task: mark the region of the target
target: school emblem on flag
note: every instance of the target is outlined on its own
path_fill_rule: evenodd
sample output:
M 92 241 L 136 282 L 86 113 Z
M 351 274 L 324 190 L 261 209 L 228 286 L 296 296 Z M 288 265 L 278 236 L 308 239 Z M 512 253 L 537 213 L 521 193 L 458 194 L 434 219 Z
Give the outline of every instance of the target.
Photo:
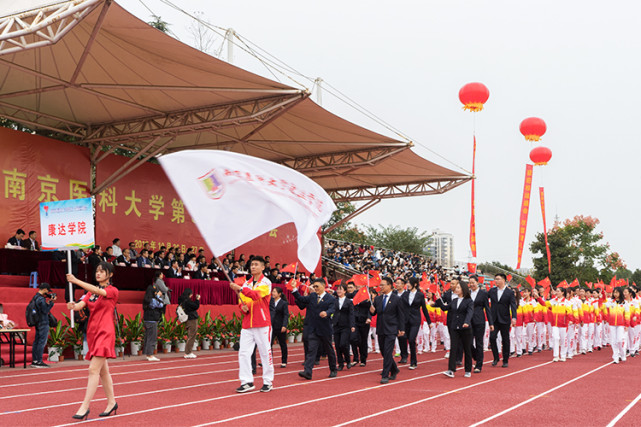
M 224 192 L 224 186 L 222 181 L 219 177 L 215 169 L 211 169 L 211 170 L 201 177 L 198 178 L 199 181 L 202 187 L 209 198 L 215 200 L 219 199 L 223 196 Z

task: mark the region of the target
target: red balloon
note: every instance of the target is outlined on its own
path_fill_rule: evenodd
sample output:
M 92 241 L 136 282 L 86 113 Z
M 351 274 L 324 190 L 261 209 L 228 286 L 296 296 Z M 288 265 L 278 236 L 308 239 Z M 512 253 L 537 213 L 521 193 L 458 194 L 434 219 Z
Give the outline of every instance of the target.
M 489 97 L 489 90 L 484 84 L 476 82 L 474 83 L 468 83 L 461 88 L 459 92 L 459 99 L 464 105 L 463 109 L 469 111 L 477 112 L 483 110 L 483 106 Z
M 541 146 L 533 148 L 530 153 L 530 158 L 535 165 L 546 165 L 550 160 L 552 156 L 552 153 L 550 149 L 546 147 Z
M 539 141 L 542 135 L 545 134 L 547 128 L 545 123 L 542 119 L 535 117 L 530 117 L 522 121 L 520 125 L 520 131 L 524 136 L 526 140 L 531 141 Z

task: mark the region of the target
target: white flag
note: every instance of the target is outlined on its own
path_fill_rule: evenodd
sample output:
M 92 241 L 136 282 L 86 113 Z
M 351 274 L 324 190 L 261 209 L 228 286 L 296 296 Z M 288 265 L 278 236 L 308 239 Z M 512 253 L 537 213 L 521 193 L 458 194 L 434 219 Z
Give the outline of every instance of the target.
M 193 219 L 206 242 L 216 255 L 221 255 L 285 223 L 293 222 L 297 228 L 298 257 L 307 270 L 313 271 L 320 258 L 321 248 L 317 233 L 319 228 L 328 221 L 336 206 L 326 192 L 316 183 L 304 175 L 292 169 L 266 160 L 241 154 L 216 150 L 186 150 L 162 156 L 159 161 Z

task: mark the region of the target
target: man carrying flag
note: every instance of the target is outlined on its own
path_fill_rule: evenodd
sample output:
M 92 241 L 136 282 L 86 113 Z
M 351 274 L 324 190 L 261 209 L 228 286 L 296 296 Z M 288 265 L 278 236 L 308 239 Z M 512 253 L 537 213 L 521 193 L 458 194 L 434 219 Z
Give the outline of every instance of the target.
M 353 299 L 356 331 L 353 335 L 352 344 L 352 351 L 354 358 L 351 366 L 355 366 L 359 361 L 361 367 L 365 367 L 368 354 L 368 348 L 367 344 L 370 331 L 371 316 L 369 310 L 371 303 L 369 289 L 367 286 L 362 286 L 357 292 L 354 283 L 348 282 L 348 292 L 347 297 Z
M 241 382 L 241 386 L 235 390 L 239 393 L 244 393 L 255 389 L 253 382 L 251 356 L 256 345 L 260 356 L 263 369 L 263 385 L 260 392 L 271 392 L 274 372 L 270 342 L 271 338 L 271 321 L 269 304 L 271 292 L 271 282 L 263 274 L 265 266 L 265 261 L 261 256 L 256 256 L 251 259 L 250 270 L 252 277 L 241 286 L 231 282 L 230 287 L 237 292 L 240 300 L 240 307 L 243 312 L 242 327 L 240 338 L 239 361 L 239 378 Z

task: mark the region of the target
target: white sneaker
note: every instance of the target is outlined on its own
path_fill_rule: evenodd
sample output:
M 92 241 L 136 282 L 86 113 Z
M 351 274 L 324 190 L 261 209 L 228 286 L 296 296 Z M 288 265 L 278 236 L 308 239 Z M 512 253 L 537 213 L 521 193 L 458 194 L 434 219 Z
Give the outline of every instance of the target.
M 184 355 L 184 358 L 189 359 L 194 359 L 198 357 L 193 353 L 191 353 L 189 354 Z
M 436 349 L 432 349 L 431 352 L 434 353 L 436 352 Z
M 449 358 L 450 353 L 451 352 L 447 351 L 444 357 L 445 358 Z
M 560 360 L 561 362 L 565 362 L 566 360 L 566 358 L 561 358 Z
M 423 353 L 423 351 L 418 351 L 417 354 L 422 355 Z
M 559 360 L 558 356 L 557 358 L 556 356 L 554 359 L 553 357 L 553 362 L 558 362 Z
M 147 359 L 149 361 L 160 361 L 160 359 L 159 359 L 152 355 L 153 356 L 148 356 Z

